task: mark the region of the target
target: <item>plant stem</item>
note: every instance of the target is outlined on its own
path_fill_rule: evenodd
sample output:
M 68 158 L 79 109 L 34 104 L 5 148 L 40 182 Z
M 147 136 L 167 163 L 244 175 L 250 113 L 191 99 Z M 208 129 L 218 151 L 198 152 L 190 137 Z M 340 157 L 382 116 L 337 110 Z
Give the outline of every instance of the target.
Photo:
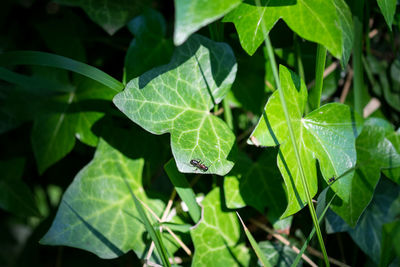
M 224 98 L 222 102 L 224 110 L 224 117 L 225 121 L 228 125 L 231 130 L 233 130 L 233 121 L 232 112 L 230 108 L 229 103 L 227 99 L 228 98 Z
M 296 56 L 297 66 L 298 72 L 302 80 L 305 81 L 305 75 L 304 68 L 301 57 L 301 51 L 300 46 L 298 41 L 299 39 L 295 33 L 294 37 L 295 45 Z
M 354 6 L 353 14 L 354 32 L 355 39 L 354 39 L 353 62 L 354 80 L 353 78 L 354 86 L 354 108 L 357 113 L 361 115 L 363 114 L 362 100 L 363 78 L 362 60 L 361 58 L 362 52 L 363 22 L 364 0 L 355 1 Z
M 325 68 L 326 56 L 326 49 L 323 45 L 319 44 L 318 45 L 317 50 L 316 65 L 316 69 L 315 84 L 314 88 L 310 91 L 309 98 L 309 103 L 312 110 L 314 110 L 320 107 L 320 103 L 321 95 L 323 84 L 323 77 Z
M 272 67 L 274 77 L 276 84 L 277 89 L 279 93 L 281 103 L 284 113 L 292 144 L 296 157 L 297 163 L 299 167 L 300 171 L 302 184 L 304 189 L 306 193 L 307 201 L 310 211 L 314 226 L 316 230 L 322 253 L 323 253 L 326 266 L 330 266 L 327 254 L 318 221 L 314 207 L 312 203 L 312 199 L 309 190 L 301 160 L 296 141 L 294 133 L 290 119 L 288 110 L 285 98 L 281 86 L 278 74 L 278 70 L 275 59 L 272 46 L 268 35 L 266 35 L 265 41 L 269 57 Z

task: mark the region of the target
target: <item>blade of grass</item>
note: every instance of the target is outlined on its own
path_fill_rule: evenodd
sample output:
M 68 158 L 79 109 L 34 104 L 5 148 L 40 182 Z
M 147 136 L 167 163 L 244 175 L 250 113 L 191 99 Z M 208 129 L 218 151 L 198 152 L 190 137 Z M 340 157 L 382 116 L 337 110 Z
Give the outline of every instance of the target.
M 272 68 L 274 77 L 276 84 L 277 89 L 279 93 L 281 103 L 284 113 L 291 141 L 295 154 L 297 163 L 299 167 L 300 171 L 302 184 L 304 189 L 306 193 L 307 201 L 310 212 L 317 234 L 320 246 L 323 253 L 326 266 L 330 266 L 328 259 L 328 257 L 320 228 L 313 204 L 312 205 L 312 200 L 306 180 L 304 169 L 300 157 L 292 125 L 291 123 L 287 106 L 281 86 L 278 74 L 278 70 L 274 55 L 273 48 L 270 41 L 268 34 L 263 23 L 261 23 L 263 33 L 268 54 Z M 260 1 L 256 0 L 257 7 L 261 7 Z M 259 13 L 261 11 L 259 8 Z M 260 17 L 262 16 L 261 12 Z
M 92 79 L 108 87 L 117 92 L 120 92 L 124 88 L 123 84 L 109 75 L 102 71 L 94 67 L 81 62 L 79 62 L 69 58 L 53 54 L 44 52 L 32 51 L 14 51 L 0 54 L 0 66 L 23 65 L 35 65 L 51 67 L 63 69 L 75 72 Z
M 256 241 L 253 237 L 248 229 L 244 223 L 238 212 L 236 212 L 237 215 L 242 225 L 246 235 L 255 253 L 263 266 L 266 267 L 272 266 L 271 264 L 265 256 L 263 252 L 261 250 Z
M 135 205 L 138 212 L 146 229 L 155 245 L 161 260 L 162 261 L 164 266 L 170 266 L 169 259 L 163 243 L 161 238 L 159 234 L 157 234 L 152 225 L 146 214 L 146 213 L 140 202 L 136 197 L 133 192 L 129 184 L 126 180 L 125 178 L 123 179 L 130 193 Z
M 182 200 L 187 206 L 189 211 L 189 214 L 194 222 L 196 223 L 200 220 L 201 216 L 201 207 L 197 204 L 195 194 L 187 181 L 186 177 L 181 173 L 177 170 L 176 164 L 173 158 L 167 162 L 164 166 L 166 172 L 176 191 Z
M 69 92 L 73 91 L 73 87 L 68 85 L 39 78 L 40 77 L 33 77 L 20 74 L 14 72 L 0 66 L 0 79 L 8 82 L 25 88 L 34 93 L 43 94 L 47 93 L 64 92 Z

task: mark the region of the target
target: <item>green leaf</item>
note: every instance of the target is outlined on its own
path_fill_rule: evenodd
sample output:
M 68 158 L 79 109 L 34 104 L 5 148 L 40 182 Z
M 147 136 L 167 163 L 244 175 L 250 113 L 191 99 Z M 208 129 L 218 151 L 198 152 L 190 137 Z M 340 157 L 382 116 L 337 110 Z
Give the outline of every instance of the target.
M 260 249 L 267 258 L 271 264 L 272 266 L 281 267 L 287 267 L 291 266 L 292 263 L 296 257 L 296 252 L 294 252 L 292 248 L 281 243 L 275 243 L 268 241 L 263 241 L 259 243 L 259 245 Z M 301 263 L 296 266 L 302 266 L 302 261 Z
M 221 201 L 221 196 L 219 188 L 215 188 L 202 200 L 203 212 L 203 217 L 199 224 L 191 231 L 191 235 L 195 249 L 192 266 L 248 266 L 250 258 L 249 252 L 244 243 L 239 243 L 240 239 L 240 227 L 238 219 L 235 212 L 225 210 Z
M 375 189 L 380 177 L 381 169 L 386 168 L 400 167 L 400 155 L 387 137 L 387 136 L 394 132 L 392 126 L 386 120 L 373 118 L 366 121 L 363 129 L 356 141 L 357 159 L 358 170 L 356 169 L 354 176 L 347 186 L 351 189 L 348 202 L 334 201 L 331 208 L 347 222 L 350 226 L 354 227 L 357 223 L 357 221 L 364 210 L 370 202 L 373 196 Z
M 142 187 L 142 177 L 143 159 L 132 159 L 125 156 L 102 139 L 101 138 L 93 160 L 79 172 L 63 196 L 61 204 L 51 227 L 44 237 L 39 241 L 43 244 L 54 245 L 64 245 L 84 249 L 92 252 L 102 258 L 115 258 L 131 250 L 135 251 L 139 258 L 143 256 L 146 248 L 146 243 L 143 239 L 145 228 L 131 197 L 129 189 L 123 180 L 126 180 L 136 197 L 148 206 L 160 217 L 164 205 L 162 201 L 149 198 Z
M 41 174 L 50 166 L 64 157 L 73 149 L 75 142 L 75 136 L 84 143 L 91 146 L 96 146 L 99 138 L 93 133 L 91 129 L 94 123 L 104 116 L 104 112 L 100 112 L 102 106 L 109 103 L 114 95 L 114 91 L 107 87 L 88 79 L 79 79 L 79 76 L 75 81 L 74 91 L 51 99 L 45 104 L 48 110 L 36 116 L 31 135 L 31 140 L 39 171 Z
M 283 93 L 288 104 L 288 110 L 295 135 L 296 143 L 300 153 L 301 159 L 311 196 L 315 195 L 317 191 L 316 159 L 318 159 L 321 172 L 326 182 L 333 176 L 338 177 L 354 166 L 356 161 L 355 139 L 361 129 L 361 119 L 351 111 L 349 107 L 338 103 L 333 103 L 325 105 L 303 117 L 307 99 L 307 90 L 304 84 L 297 75 L 283 66 L 280 66 L 280 77 Z M 278 156 L 278 166 L 285 182 L 288 196 L 288 206 L 281 218 L 294 214 L 306 205 L 306 195 L 302 185 L 299 169 L 289 137 L 287 125 L 278 92 L 276 90 L 267 102 L 264 113 L 252 134 L 249 142 L 257 145 L 268 146 L 275 146 L 280 145 Z M 353 173 L 349 173 L 331 187 L 343 201 L 348 201 L 349 193 L 348 183 Z
M 240 4 L 242 0 L 208 0 L 204 1 L 200 0 L 194 0 L 190 1 L 182 0 L 175 0 L 175 20 L 174 41 L 175 45 L 180 45 L 186 41 L 191 34 L 195 32 L 202 27 L 220 18 L 234 8 Z
M 168 63 L 172 54 L 173 48 L 172 40 L 165 38 L 166 32 L 166 24 L 162 15 L 153 9 L 147 9 L 142 15 L 138 16 L 128 23 L 128 27 L 135 36 L 131 43 L 125 58 L 125 79 L 128 81 L 142 74 L 146 71 L 157 66 Z
M 379 266 L 389 266 L 390 262 L 391 262 L 395 255 L 400 258 L 400 249 L 398 245 L 398 240 L 400 240 L 400 220 L 396 220 L 396 221 L 389 223 L 383 225 L 382 232 L 381 253 Z
M 381 250 L 382 227 L 383 225 L 396 219 L 400 214 L 400 186 L 386 179 L 381 179 L 376 188 L 374 196 L 370 204 L 360 218 L 355 228 L 353 229 L 348 225 L 338 216 L 332 212 L 327 212 L 327 232 L 330 233 L 347 231 L 355 242 L 363 252 L 367 255 L 377 264 L 379 263 Z
M 390 30 L 392 30 L 392 25 L 394 17 L 396 11 L 396 7 L 397 1 L 395 0 L 377 0 L 378 5 L 381 11 Z
M 302 38 L 324 45 L 335 57 L 340 58 L 344 57 L 346 63 L 350 54 L 353 38 L 352 31 L 351 14 L 348 7 L 343 0 L 335 0 L 319 1 L 315 0 L 279 1 L 263 1 L 262 6 L 258 9 L 253 0 L 249 0 L 244 2 L 237 8 L 224 17 L 223 22 L 234 22 L 239 35 L 241 45 L 246 52 L 252 55 L 264 40 L 261 23 L 265 25 L 266 31 L 269 32 L 280 18 L 284 20 L 288 26 Z
M 226 204 L 228 208 L 233 209 L 241 208 L 247 205 L 251 206 L 257 209 L 260 213 L 264 213 L 266 207 L 268 207 L 268 217 L 272 224 L 278 220 L 284 209 L 284 205 L 286 201 L 280 173 L 276 165 L 277 150 L 267 149 L 256 162 L 252 162 L 245 154 L 240 153 L 233 169 L 224 179 L 224 192 Z
M 24 160 L 19 158 L 11 160 L 5 161 L 0 161 L 0 171 L 1 175 L 0 180 L 0 208 L 13 213 L 19 216 L 27 217 L 32 216 L 40 216 L 37 206 L 35 204 L 34 197 L 28 186 L 21 180 L 24 168 Z
M 133 121 L 148 131 L 154 134 L 162 134 L 167 132 L 171 133 L 171 149 L 180 172 L 189 172 L 204 173 L 201 169 L 195 168 L 189 162 L 193 159 L 201 160 L 208 168 L 207 173 L 212 173 L 223 175 L 230 171 L 234 164 L 230 159 L 235 137 L 227 125 L 219 118 L 211 114 L 209 110 L 223 99 L 234 81 L 236 70 L 236 62 L 232 51 L 228 45 L 211 41 L 196 34 L 183 45 L 177 48 L 170 63 L 161 67 L 156 68 L 133 80 L 128 84 L 124 91 L 116 95 L 113 101 L 120 110 Z
M 104 29 L 108 34 L 112 35 L 125 25 L 126 23 L 136 15 L 139 14 L 144 7 L 144 1 L 138 0 L 98 0 L 94 1 L 88 0 L 56 0 L 56 2 L 62 4 L 72 6 L 77 6 L 82 8 L 92 20 Z

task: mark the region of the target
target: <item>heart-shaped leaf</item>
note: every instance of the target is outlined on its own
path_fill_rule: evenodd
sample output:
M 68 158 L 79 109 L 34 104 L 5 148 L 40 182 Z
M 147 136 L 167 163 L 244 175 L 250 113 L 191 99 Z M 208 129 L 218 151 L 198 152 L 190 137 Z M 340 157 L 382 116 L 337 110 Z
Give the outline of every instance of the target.
M 209 111 L 214 105 L 222 100 L 230 88 L 235 78 L 236 70 L 236 62 L 232 51 L 229 46 L 223 43 L 217 43 L 203 37 L 196 35 L 188 40 L 185 44 L 177 48 L 170 63 L 166 65 L 156 68 L 129 82 L 125 90 L 114 97 L 114 103 L 125 115 L 148 131 L 154 134 L 161 134 L 169 132 L 171 136 L 171 149 L 180 172 L 191 172 L 204 173 L 204 169 L 196 168 L 189 163 L 194 159 L 201 162 L 209 167 L 207 173 L 212 173 L 224 175 L 233 167 L 233 162 L 228 157 L 234 145 L 234 135 L 224 122 Z
M 362 213 L 372 199 L 375 189 L 380 177 L 381 169 L 400 167 L 400 155 L 396 150 L 394 146 L 387 137 L 393 133 L 393 127 L 386 121 L 382 119 L 373 119 L 366 120 L 360 136 L 356 139 L 357 161 L 358 167 L 349 185 L 350 190 L 350 197 L 347 202 L 334 201 L 330 207 L 347 222 L 350 226 L 354 227 Z
M 283 19 L 290 28 L 300 36 L 305 39 L 322 44 L 336 57 L 342 59 L 345 64 L 351 54 L 353 39 L 351 13 L 346 3 L 342 0 L 325 0 L 327 1 L 308 0 L 262 1 L 261 7 L 257 7 L 254 0 L 247 0 L 223 18 L 223 22 L 233 22 L 238 32 L 241 45 L 246 52 L 252 55 L 264 40 L 262 25 L 263 22 L 268 33 L 279 19 Z
M 64 245 L 84 249 L 92 252 L 102 258 L 112 258 L 120 256 L 130 250 L 134 250 L 140 258 L 143 254 L 147 245 L 144 239 L 145 228 L 136 209 L 127 184 L 129 185 L 137 198 L 148 206 L 159 216 L 165 204 L 160 200 L 151 199 L 147 196 L 142 186 L 142 177 L 143 159 L 131 159 L 112 147 L 101 138 L 93 160 L 79 172 L 63 196 L 59 209 L 51 227 L 41 241 L 42 244 L 55 245 Z
M 195 252 L 191 266 L 248 266 L 250 258 L 249 252 L 244 243 L 239 243 L 241 230 L 237 216 L 234 211 L 225 211 L 224 208 L 219 188 L 215 188 L 206 196 L 202 202 L 203 210 L 203 216 L 201 221 L 195 228 L 191 230 L 191 235 L 195 248 Z
M 294 73 L 283 66 L 280 66 L 280 79 L 295 137 L 296 144 L 298 148 L 302 165 L 311 196 L 315 195 L 317 191 L 316 159 L 318 159 L 323 178 L 327 181 L 334 176 L 338 177 L 354 166 L 356 161 L 355 139 L 360 131 L 362 120 L 345 105 L 334 103 L 325 105 L 303 117 L 307 99 L 307 90 L 303 81 Z M 298 165 L 290 138 L 278 90 L 269 98 L 264 112 L 250 139 L 253 144 L 265 146 L 275 146 L 280 145 L 278 156 L 278 166 L 286 184 L 288 197 L 288 206 L 282 217 L 289 216 L 300 210 L 306 204 L 306 195 L 301 181 L 300 172 L 301 166 Z M 347 173 L 344 178 L 337 181 L 332 188 L 342 200 L 347 201 L 349 197 L 349 179 L 353 173 Z

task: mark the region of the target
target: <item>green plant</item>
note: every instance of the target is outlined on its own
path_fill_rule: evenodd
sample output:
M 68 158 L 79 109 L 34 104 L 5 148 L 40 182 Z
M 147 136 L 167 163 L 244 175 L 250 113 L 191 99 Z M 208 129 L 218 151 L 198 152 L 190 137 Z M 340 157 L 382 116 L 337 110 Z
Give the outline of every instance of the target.
M 13 248 L 14 253 L 0 253 L 0 263 L 6 265 L 74 264 L 77 259 L 84 265 L 110 263 L 99 259 L 115 259 L 113 263 L 136 265 L 252 266 L 257 263 L 264 266 L 309 264 L 394 265 L 400 261 L 398 246 L 400 204 L 400 131 L 394 129 L 400 125 L 400 81 L 399 46 L 400 16 L 396 11 L 396 1 L 389 0 L 348 3 L 344 0 L 219 1 L 123 1 L 32 0 L 21 3 L 8 0 L 1 4 L 4 19 L 0 23 L 2 31 L 0 46 L 0 129 L 2 149 L 0 153 L 0 202 L 3 232 L 20 233 L 19 226 L 23 225 L 29 234 L 12 243 L 13 234 L 0 238 L 0 246 Z M 50 257 L 33 257 L 38 251 L 49 252 Z M 72 249 L 62 247 L 73 247 L 91 252 L 97 256 Z M 269 241 L 257 227 L 275 238 Z M 357 257 L 359 249 L 370 258 Z

